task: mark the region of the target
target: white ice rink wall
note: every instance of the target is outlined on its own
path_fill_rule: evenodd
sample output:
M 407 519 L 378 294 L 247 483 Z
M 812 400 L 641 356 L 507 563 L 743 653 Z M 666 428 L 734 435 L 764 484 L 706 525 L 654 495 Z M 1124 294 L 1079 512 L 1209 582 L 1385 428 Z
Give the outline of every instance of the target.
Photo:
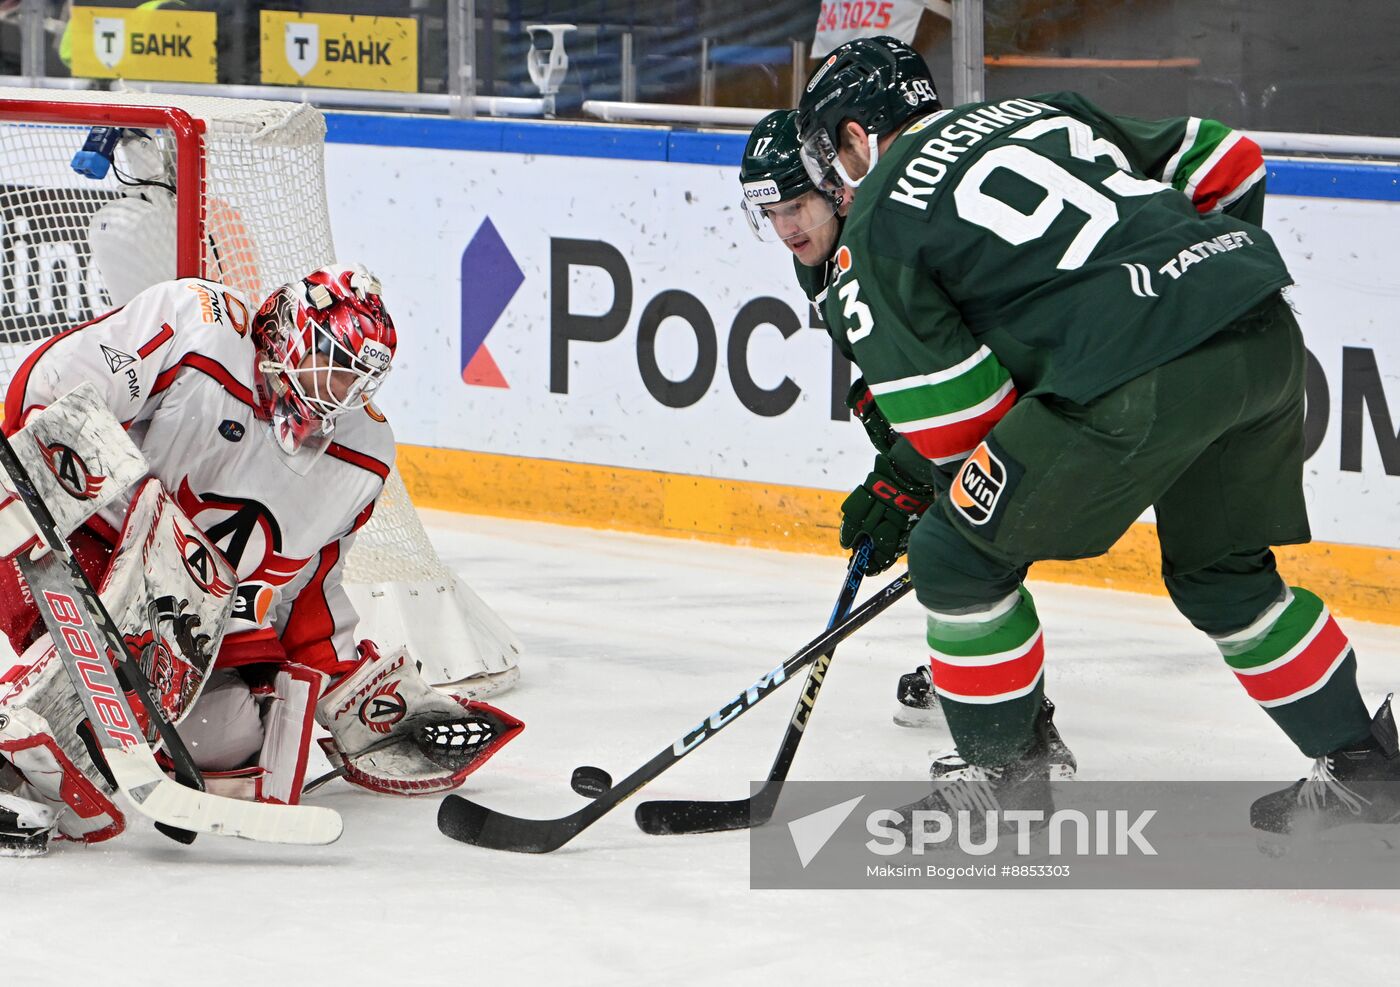
M 646 128 L 333 114 L 327 164 L 334 231 L 341 257 L 361 259 L 382 275 L 403 346 L 384 401 L 401 442 L 400 465 L 415 497 L 431 506 L 818 551 L 834 551 L 839 500 L 868 471 L 871 455 L 862 429 L 849 421 L 843 402 L 851 371 L 834 353 L 795 284 L 786 250 L 751 238 L 737 205 L 736 169 L 743 137 Z M 1285 553 L 1291 577 L 1325 590 L 1339 610 L 1399 622 L 1390 589 L 1400 574 L 1400 266 L 1400 166 L 1271 159 L 1267 221 L 1298 283 L 1293 293 L 1310 350 L 1307 487 L 1316 544 Z M 1157 556 L 1150 525 L 1143 524 L 1102 562 L 1040 567 L 1041 574 L 1149 591 L 1156 584 Z

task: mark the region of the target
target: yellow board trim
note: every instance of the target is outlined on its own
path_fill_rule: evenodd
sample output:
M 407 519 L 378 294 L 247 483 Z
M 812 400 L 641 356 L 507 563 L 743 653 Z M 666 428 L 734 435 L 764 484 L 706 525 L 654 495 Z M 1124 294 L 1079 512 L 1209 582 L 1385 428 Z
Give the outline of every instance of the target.
M 398 466 L 411 495 L 419 506 L 467 513 L 518 518 L 816 554 L 839 555 L 837 536 L 843 492 L 407 445 L 398 446 Z M 1352 545 L 1317 543 L 1276 549 L 1281 569 L 1289 583 L 1306 586 L 1327 601 L 1333 613 L 1390 624 L 1400 624 L 1393 586 L 1400 585 L 1400 551 Z M 1089 560 L 1038 563 L 1033 571 L 1037 579 L 1164 595 L 1154 524 L 1135 524 L 1106 555 Z

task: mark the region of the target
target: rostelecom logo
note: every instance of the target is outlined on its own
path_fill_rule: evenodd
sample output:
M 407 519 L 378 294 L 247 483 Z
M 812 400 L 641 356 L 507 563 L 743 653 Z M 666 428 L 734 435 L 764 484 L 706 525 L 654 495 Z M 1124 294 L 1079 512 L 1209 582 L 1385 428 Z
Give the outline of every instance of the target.
M 523 282 L 524 275 L 491 220 L 485 217 L 462 254 L 460 274 L 461 292 L 461 378 L 467 385 L 508 388 L 509 384 L 485 344 L 487 338 Z

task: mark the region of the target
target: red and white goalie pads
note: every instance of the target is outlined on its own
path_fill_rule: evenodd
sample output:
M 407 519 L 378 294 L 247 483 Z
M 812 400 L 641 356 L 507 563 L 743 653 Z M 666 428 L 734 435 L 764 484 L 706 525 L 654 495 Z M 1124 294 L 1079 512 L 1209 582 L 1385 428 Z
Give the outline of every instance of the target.
M 65 838 L 83 842 L 99 842 L 119 835 L 125 827 L 125 818 L 112 802 L 115 787 L 93 762 L 92 749 L 84 741 L 78 730 L 88 730 L 85 711 L 47 634 L 31 647 L 0 688 L 0 754 L 8 760 L 23 780 L 14 793 L 46 805 L 57 813 L 57 828 Z
M 147 479 L 137 491 L 99 593 L 126 641 L 141 647 L 143 667 L 167 716 L 177 723 L 196 701 L 221 639 L 223 624 L 232 608 L 235 578 L 230 566 L 154 479 Z M 125 820 L 111 799 L 114 789 L 81 732 L 88 729 L 85 711 L 46 633 L 7 677 L 8 686 L 0 692 L 0 751 L 24 780 L 17 794 L 40 800 L 58 813 L 58 829 L 67 838 L 94 843 L 120 834 Z M 132 702 L 148 739 L 155 743 L 156 734 Z
M 523 729 L 523 723 L 496 708 L 429 685 L 405 648 L 383 657 L 369 640 L 360 642 L 360 662 L 331 688 L 316 706 L 316 719 L 332 734 L 320 743 L 332 765 L 345 768 L 345 778 L 355 784 L 380 793 L 403 795 L 431 794 L 453 789 Z
M 156 479 L 149 478 L 140 486 L 130 506 L 116 550 L 98 591 L 128 645 L 141 649 L 141 664 L 168 718 L 177 725 L 194 703 L 222 641 L 225 623 L 234 608 L 237 579 L 232 567 Z
M 10 436 L 10 442 L 55 521 L 56 527 L 65 537 L 103 507 L 122 496 L 129 487 L 147 473 L 147 462 L 92 385 L 85 382 L 45 409 L 31 415 L 25 426 Z M 28 549 L 35 558 L 46 550 L 26 506 L 10 491 L 8 474 L 0 473 L 0 486 L 6 487 L 4 500 L 0 500 L 0 557 L 8 558 Z

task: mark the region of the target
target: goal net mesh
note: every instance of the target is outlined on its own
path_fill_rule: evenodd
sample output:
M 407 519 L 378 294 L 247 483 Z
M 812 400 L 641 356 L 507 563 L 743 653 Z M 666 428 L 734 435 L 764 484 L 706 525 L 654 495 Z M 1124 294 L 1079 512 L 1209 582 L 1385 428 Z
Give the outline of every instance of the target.
M 32 343 L 95 317 L 151 283 L 196 273 L 240 288 L 255 306 L 276 287 L 335 260 L 324 177 L 325 120 L 320 111 L 306 104 L 133 93 L 0 89 L 0 382 L 7 385 Z M 396 469 L 369 523 L 359 533 L 345 568 L 346 584 L 431 584 L 436 593 L 476 598 L 457 582 L 431 545 Z M 106 176 L 98 180 L 78 173 L 71 162 L 96 124 L 141 129 L 145 138 L 128 131 Z M 203 125 L 203 154 L 177 120 L 166 126 L 144 126 L 130 119 L 146 110 L 175 106 Z M 177 180 L 182 156 L 195 154 L 203 178 L 192 187 Z M 192 209 L 203 227 L 200 246 L 192 249 L 181 237 Z

